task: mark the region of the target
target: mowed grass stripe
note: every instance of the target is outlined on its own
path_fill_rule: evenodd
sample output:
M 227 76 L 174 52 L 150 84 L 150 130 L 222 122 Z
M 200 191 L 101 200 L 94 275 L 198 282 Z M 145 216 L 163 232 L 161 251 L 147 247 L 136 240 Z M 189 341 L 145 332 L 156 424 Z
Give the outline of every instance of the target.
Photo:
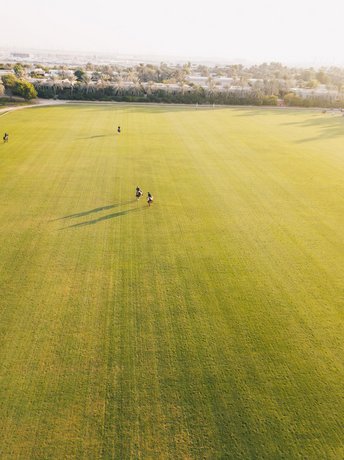
M 311 112 L 222 109 L 206 111 L 193 109 L 84 106 L 28 110 L 6 116 L 6 130 L 14 134 L 9 144 L 1 147 L 1 233 L 6 244 L 1 247 L 1 293 L 2 387 L 0 398 L 2 417 L 2 455 L 38 458 L 296 458 L 342 458 L 343 370 L 343 325 L 341 312 L 343 267 L 341 227 L 343 200 L 341 146 L 342 136 L 338 120 L 333 119 L 334 128 L 323 115 Z M 157 198 L 152 208 L 132 199 L 136 184 Z M 113 134 L 118 123 L 123 127 L 123 136 Z
M 248 223 L 248 227 L 245 226 L 241 229 L 246 233 L 245 236 L 247 238 L 245 241 L 245 245 L 249 246 L 249 243 L 252 238 L 252 235 L 250 236 L 253 230 L 254 233 L 256 229 L 251 227 L 253 226 Z M 217 198 L 218 197 L 224 196 L 224 194 L 220 195 L 220 190 L 218 191 L 219 193 L 212 193 L 212 190 L 209 190 L 209 195 L 210 195 Z M 271 267 L 267 266 L 268 271 L 266 273 L 269 275 L 264 277 L 266 278 L 270 275 L 269 271 L 271 271 Z M 269 265 L 273 264 L 273 259 L 267 261 Z M 274 333 L 270 335 L 266 333 L 267 337 L 274 337 Z M 229 196 L 231 199 L 234 197 L 230 194 L 227 194 L 227 200 Z M 238 213 L 239 219 L 239 221 L 242 217 L 239 210 Z M 266 219 L 267 215 L 268 214 L 264 213 L 262 218 Z M 226 228 L 226 221 L 223 221 L 223 227 Z M 262 251 L 262 255 L 266 252 L 263 246 Z M 225 189 L 225 184 L 221 184 L 220 189 L 223 185 L 223 189 Z M 222 206 L 226 206 L 225 205 L 221 200 L 220 203 Z M 216 200 L 214 204 L 215 207 L 219 200 Z M 275 287 L 275 288 L 279 288 L 278 283 Z M 254 265 L 252 268 L 252 272 L 254 272 Z M 209 183 L 213 186 L 210 179 Z M 207 170 L 207 164 L 204 169 Z M 232 200 L 231 201 L 231 206 L 233 206 Z M 220 182 L 216 181 L 217 185 Z M 252 207 L 252 212 L 254 209 L 254 207 Z M 256 253 L 254 253 L 255 258 L 256 257 Z M 253 219 L 251 217 L 251 223 Z M 245 231 L 245 228 L 249 229 Z M 186 129 L 186 130 L 190 127 L 187 127 Z M 266 281 L 264 279 L 265 283 L 266 285 Z M 264 225 L 263 229 L 266 226 Z M 208 132 L 209 134 L 209 130 L 208 128 Z M 255 275 L 259 275 L 259 273 Z M 252 283 L 251 279 L 250 282 Z M 214 171 L 211 172 L 214 173 Z M 238 269 L 238 267 L 235 268 Z M 230 262 L 230 257 L 229 260 Z

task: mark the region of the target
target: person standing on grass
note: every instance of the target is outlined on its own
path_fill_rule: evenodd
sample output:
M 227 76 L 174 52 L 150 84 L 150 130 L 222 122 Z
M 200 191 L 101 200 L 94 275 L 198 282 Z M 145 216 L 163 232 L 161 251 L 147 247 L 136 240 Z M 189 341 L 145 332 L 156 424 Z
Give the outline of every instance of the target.
M 121 132 L 121 128 L 119 125 L 117 129 L 118 134 L 122 133 Z
M 143 194 L 143 193 L 139 186 L 138 187 L 137 185 L 135 194 L 137 199 L 138 201 L 139 199 Z
M 153 201 L 153 197 L 150 192 L 148 192 L 147 199 L 148 206 L 150 207 L 150 205 L 151 205 Z
M 9 138 L 8 132 L 7 134 L 6 131 L 3 137 L 4 144 L 5 143 L 7 143 Z

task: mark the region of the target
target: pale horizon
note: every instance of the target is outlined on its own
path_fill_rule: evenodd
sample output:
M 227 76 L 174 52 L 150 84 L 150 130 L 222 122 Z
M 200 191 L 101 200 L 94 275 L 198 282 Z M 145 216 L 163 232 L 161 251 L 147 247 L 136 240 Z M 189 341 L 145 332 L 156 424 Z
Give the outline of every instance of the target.
M 187 3 L 177 0 L 171 5 L 163 6 L 156 0 L 114 5 L 108 0 L 100 0 L 96 3 L 62 0 L 55 7 L 42 0 L 34 0 L 29 3 L 6 4 L 4 17 L 11 19 L 2 24 L 0 32 L 0 44 L 1 48 L 48 50 L 55 51 L 144 56 L 175 57 L 191 60 L 245 61 L 252 63 L 277 61 L 287 64 L 344 65 L 344 58 L 341 50 L 342 38 L 342 21 L 344 6 L 340 0 L 329 0 L 324 7 L 307 0 L 301 3 L 291 0 L 280 6 L 270 0 L 263 0 L 258 4 L 251 0 L 242 5 L 231 5 L 223 1 L 216 1 L 206 7 L 194 0 Z

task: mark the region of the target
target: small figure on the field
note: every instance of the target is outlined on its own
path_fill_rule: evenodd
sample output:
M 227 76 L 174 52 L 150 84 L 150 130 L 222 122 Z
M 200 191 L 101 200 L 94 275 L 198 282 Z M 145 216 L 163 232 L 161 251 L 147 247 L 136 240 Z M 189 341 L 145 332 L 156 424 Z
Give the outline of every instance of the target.
M 9 137 L 8 133 L 5 132 L 3 138 L 4 143 L 7 143 L 9 139 Z
M 143 194 L 143 193 L 139 186 L 138 187 L 137 185 L 135 194 L 137 199 L 138 201 L 139 199 Z
M 153 201 L 153 197 L 150 192 L 148 192 L 147 199 L 148 206 L 150 207 L 150 206 Z
M 117 129 L 118 134 L 122 133 L 121 132 L 121 128 L 119 125 Z

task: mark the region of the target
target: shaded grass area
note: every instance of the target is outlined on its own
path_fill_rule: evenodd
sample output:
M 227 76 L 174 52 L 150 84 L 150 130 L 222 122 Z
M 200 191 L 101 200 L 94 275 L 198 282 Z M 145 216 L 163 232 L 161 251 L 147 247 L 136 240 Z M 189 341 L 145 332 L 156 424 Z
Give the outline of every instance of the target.
M 0 119 L 0 130 L 10 132 L 10 143 L 0 146 L 0 379 L 0 452 L 2 458 L 194 458 L 343 458 L 343 280 L 344 168 L 340 120 L 312 111 L 241 109 L 201 110 L 166 107 L 160 108 L 70 106 L 19 111 Z M 133 198 L 136 184 L 155 195 L 152 208 Z M 119 123 L 123 134 L 114 134 Z

